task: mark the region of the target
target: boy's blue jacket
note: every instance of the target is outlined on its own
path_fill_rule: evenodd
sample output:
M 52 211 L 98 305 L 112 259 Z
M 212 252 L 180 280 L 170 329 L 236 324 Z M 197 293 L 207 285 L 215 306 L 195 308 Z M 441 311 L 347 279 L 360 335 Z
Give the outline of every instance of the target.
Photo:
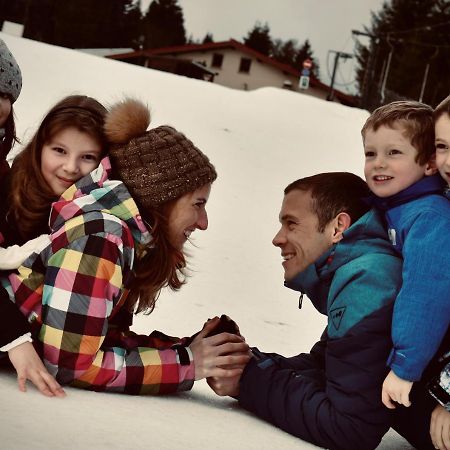
M 443 179 L 438 175 L 423 178 L 408 188 L 393 196 L 386 198 L 375 198 L 375 205 L 384 211 L 388 226 L 388 232 L 394 248 L 403 255 L 402 287 L 395 303 L 392 328 L 393 349 L 387 362 L 395 374 L 405 380 L 418 381 L 427 365 L 437 351 L 450 323 L 450 202 L 443 195 Z
M 341 241 L 287 285 L 308 295 L 317 309 L 328 316 L 328 325 L 320 341 L 313 348 L 310 353 L 288 358 L 275 354 L 264 354 L 255 349 L 257 358 L 251 360 L 244 371 L 240 384 L 239 403 L 245 408 L 288 432 L 322 447 L 333 449 L 355 449 L 362 450 L 376 448 L 389 426 L 390 411 L 381 403 L 381 387 L 387 372 L 386 362 L 392 343 L 390 337 L 392 307 L 401 283 L 401 260 L 387 240 L 381 214 L 373 208 L 346 231 Z

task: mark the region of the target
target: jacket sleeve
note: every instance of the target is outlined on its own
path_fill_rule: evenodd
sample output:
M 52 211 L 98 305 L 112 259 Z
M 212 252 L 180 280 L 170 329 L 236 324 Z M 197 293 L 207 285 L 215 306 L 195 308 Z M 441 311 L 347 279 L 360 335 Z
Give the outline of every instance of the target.
M 416 381 L 420 379 L 425 368 L 436 352 L 450 324 L 450 303 L 449 298 L 450 274 L 447 268 L 450 257 L 450 220 L 435 211 L 424 211 L 417 218 L 410 228 L 404 242 L 403 249 L 404 264 L 402 273 L 403 281 L 401 289 L 395 302 L 392 331 L 393 347 L 388 363 L 397 376 L 406 380 Z
M 18 268 L 32 253 L 38 253 L 50 243 L 49 235 L 42 235 L 34 239 L 28 241 L 24 244 L 20 246 L 18 245 L 13 245 L 6 248 L 0 248 L 0 270 L 9 270 Z
M 325 366 L 326 344 L 327 334 L 326 329 L 321 338 L 312 348 L 309 353 L 301 353 L 295 356 L 287 357 L 274 353 L 265 353 L 261 352 L 256 348 L 252 348 L 252 353 L 257 360 L 269 358 L 280 368 L 285 369 L 290 369 L 296 371 L 308 371 L 311 373 L 317 373 L 324 370 Z
M 340 325 L 341 335 L 326 338 L 325 360 L 320 374 L 310 370 L 291 368 L 269 356 L 260 360 L 251 360 L 241 377 L 239 403 L 245 408 L 290 433 L 316 445 L 332 449 L 375 449 L 389 428 L 390 411 L 381 403 L 381 386 L 387 372 L 386 361 L 391 346 L 390 331 L 392 308 L 398 286 L 394 279 L 393 285 L 385 289 L 386 279 L 371 267 L 364 269 L 365 264 L 362 260 L 360 270 L 355 269 L 354 277 L 333 280 L 336 308 L 346 308 L 341 322 L 330 320 L 328 328 L 331 332 L 336 325 Z M 389 261 L 378 260 L 379 264 L 389 265 Z M 352 327 L 344 329 L 347 323 L 354 323 Z M 399 264 L 388 269 L 400 269 Z M 372 286 L 374 290 L 368 290 L 366 286 Z M 368 304 L 369 309 L 359 307 Z
M 53 254 L 48 261 L 42 295 L 42 323 L 39 338 L 43 346 L 43 358 L 49 370 L 59 382 L 97 391 L 123 392 L 130 394 L 159 394 L 190 389 L 194 379 L 194 365 L 189 351 L 172 340 L 159 335 L 146 337 L 109 330 L 108 322 L 112 312 L 120 297 L 124 266 L 123 246 L 118 237 L 94 234 L 77 239 Z
M 25 317 L 14 303 L 10 299 L 6 289 L 0 286 L 0 322 L 1 320 L 0 329 L 0 348 L 10 343 L 26 333 L 30 332 L 30 327 Z

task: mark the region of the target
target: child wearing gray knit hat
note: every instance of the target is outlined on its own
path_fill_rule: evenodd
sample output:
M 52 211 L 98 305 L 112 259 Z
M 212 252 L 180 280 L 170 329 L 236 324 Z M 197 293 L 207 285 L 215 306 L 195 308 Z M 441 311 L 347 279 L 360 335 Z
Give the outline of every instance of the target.
M 20 69 L 15 59 L 3 40 L 0 39 L 0 93 L 8 95 L 12 104 L 16 101 L 20 93 L 22 86 L 22 78 Z
M 9 167 L 6 158 L 14 143 L 17 140 L 15 130 L 14 115 L 12 105 L 17 99 L 20 93 L 22 86 L 22 79 L 20 69 L 15 59 L 9 50 L 4 41 L 0 39 L 0 178 L 8 171 Z

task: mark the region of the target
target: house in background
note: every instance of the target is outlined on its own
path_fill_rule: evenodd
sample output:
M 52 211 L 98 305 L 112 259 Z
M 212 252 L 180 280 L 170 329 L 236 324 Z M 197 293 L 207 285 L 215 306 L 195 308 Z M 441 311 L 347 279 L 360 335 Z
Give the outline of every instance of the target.
M 327 99 L 330 88 L 315 78 L 311 78 L 308 89 L 299 89 L 300 71 L 264 55 L 232 39 L 228 41 L 199 44 L 190 44 L 181 46 L 142 50 L 105 56 L 110 58 L 170 72 L 214 82 L 227 87 L 244 90 L 250 90 L 270 86 L 297 91 L 323 99 Z M 334 100 L 349 106 L 356 106 L 355 98 L 334 89 Z M 181 62 L 178 68 L 176 61 Z M 195 76 L 189 74 L 190 69 Z

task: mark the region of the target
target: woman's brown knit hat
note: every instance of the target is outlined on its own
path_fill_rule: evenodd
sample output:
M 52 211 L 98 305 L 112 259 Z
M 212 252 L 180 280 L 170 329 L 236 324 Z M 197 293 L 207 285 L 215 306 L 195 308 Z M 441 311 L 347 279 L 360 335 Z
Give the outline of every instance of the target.
M 124 183 L 137 203 L 143 207 L 156 207 L 170 200 L 176 199 L 205 185 L 212 182 L 218 177 L 214 167 L 209 160 L 186 136 L 170 126 L 162 126 L 146 131 L 150 121 L 150 113 L 147 107 L 139 101 L 134 99 L 127 99 L 113 106 L 109 111 L 105 120 L 105 133 L 110 144 L 109 154 L 114 172 Z

